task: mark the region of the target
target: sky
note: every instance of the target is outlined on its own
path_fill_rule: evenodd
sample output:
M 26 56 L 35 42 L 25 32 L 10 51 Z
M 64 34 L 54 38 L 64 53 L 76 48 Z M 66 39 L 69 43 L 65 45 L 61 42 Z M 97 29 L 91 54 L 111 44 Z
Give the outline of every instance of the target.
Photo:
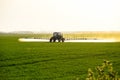
M 0 31 L 10 32 L 11 31 L 120 31 L 120 0 L 0 0 Z

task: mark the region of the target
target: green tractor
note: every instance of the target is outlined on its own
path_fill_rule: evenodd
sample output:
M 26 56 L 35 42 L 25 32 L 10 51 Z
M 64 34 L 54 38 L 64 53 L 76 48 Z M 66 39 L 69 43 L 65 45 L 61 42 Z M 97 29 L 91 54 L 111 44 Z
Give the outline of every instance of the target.
M 65 37 L 64 39 L 63 36 L 61 32 L 54 32 L 52 37 L 50 38 L 50 42 L 56 42 L 57 39 L 59 43 L 60 42 L 62 41 L 63 43 L 65 41 Z

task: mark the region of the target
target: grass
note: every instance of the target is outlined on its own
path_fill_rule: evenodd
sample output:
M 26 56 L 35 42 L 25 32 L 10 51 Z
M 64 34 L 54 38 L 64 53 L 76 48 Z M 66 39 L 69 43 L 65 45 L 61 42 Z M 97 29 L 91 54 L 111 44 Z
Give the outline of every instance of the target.
M 104 59 L 109 60 L 113 63 L 114 70 L 118 72 L 118 75 L 120 75 L 120 43 L 116 42 L 118 43 L 61 43 L 37 42 L 36 43 L 34 42 L 28 43 L 30 42 L 23 43 L 25 42 L 18 42 L 18 40 L 19 36 L 13 36 L 15 35 L 9 36 L 10 35 L 4 36 L 6 35 L 0 35 L 0 79 L 3 80 L 75 80 L 78 78 L 82 79 L 80 80 L 85 80 L 85 79 L 87 75 L 88 68 L 90 68 L 94 69 L 95 67 L 96 66 L 102 63 Z

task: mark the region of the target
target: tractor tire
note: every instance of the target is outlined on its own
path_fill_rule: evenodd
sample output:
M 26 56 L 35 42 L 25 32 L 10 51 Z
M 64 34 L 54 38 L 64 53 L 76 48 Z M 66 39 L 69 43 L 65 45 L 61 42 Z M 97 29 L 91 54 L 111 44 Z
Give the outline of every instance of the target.
M 53 42 L 56 42 L 56 39 L 53 39 Z
M 58 42 L 61 42 L 61 39 L 58 39 Z
M 50 39 L 50 42 L 52 42 L 53 38 L 52 36 Z
M 62 38 L 62 42 L 66 41 L 65 40 L 65 38 Z

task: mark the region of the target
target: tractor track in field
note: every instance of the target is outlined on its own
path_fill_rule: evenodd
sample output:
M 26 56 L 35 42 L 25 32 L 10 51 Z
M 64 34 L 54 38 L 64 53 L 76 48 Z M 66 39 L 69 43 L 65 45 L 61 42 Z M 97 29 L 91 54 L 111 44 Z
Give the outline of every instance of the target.
M 29 61 L 26 60 L 28 59 L 21 60 L 17 60 L 21 62 L 14 62 L 16 63 L 12 62 L 11 64 L 6 62 L 10 61 L 8 60 L 12 60 L 14 61 L 18 58 L 12 59 L 1 60 L 0 63 L 2 62 L 2 64 L 0 64 L 0 67 L 8 67 L 17 66 L 24 65 L 35 64 L 39 63 L 53 61 L 57 61 L 55 60 L 59 61 L 59 60 L 63 62 L 66 62 L 72 59 L 73 60 L 74 59 L 78 60 L 76 59 L 80 59 L 86 57 L 84 55 L 80 55 L 80 56 L 75 57 L 77 56 L 71 56 L 58 58 L 52 58 L 40 60 L 37 60 L 28 58 Z
M 69 59 L 71 60 L 72 59 L 80 59 L 80 57 L 76 58 L 77 57 L 69 57 L 68 59 L 68 56 L 66 59 L 60 58 L 62 59 L 51 59 L 53 58 L 49 59 L 39 60 L 35 60 L 26 62 L 14 63 L 9 64 L 5 64 L 5 61 L 2 66 L 0 63 L 0 67 L 8 67 L 17 66 L 24 65 L 35 64 L 45 62 L 53 61 L 58 60 L 59 62 L 59 60 L 63 62 L 69 61 Z
M 53 59 L 46 59 L 48 60 L 43 60 L 37 61 L 39 60 L 35 61 L 27 62 L 20 63 L 16 63 L 5 65 L 0 65 L 0 67 L 6 67 L 15 66 L 24 65 L 31 64 L 35 64 L 41 62 L 45 62 L 55 60 Z

